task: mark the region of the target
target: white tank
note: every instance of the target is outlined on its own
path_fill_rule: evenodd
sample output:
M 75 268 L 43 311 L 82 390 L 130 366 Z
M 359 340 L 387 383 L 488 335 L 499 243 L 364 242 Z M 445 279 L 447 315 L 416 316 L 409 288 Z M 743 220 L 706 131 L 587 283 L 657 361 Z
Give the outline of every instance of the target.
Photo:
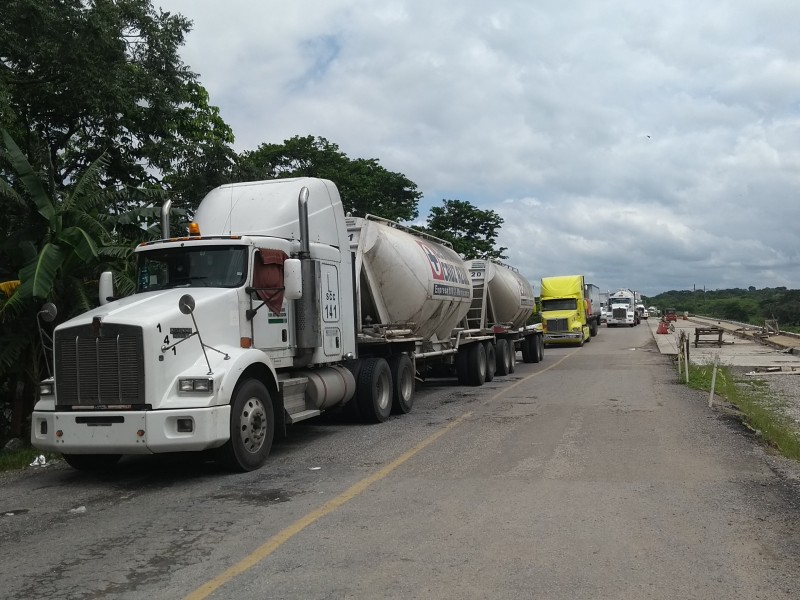
M 426 339 L 448 339 L 454 329 L 466 315 L 472 300 L 472 286 L 463 262 L 456 252 L 434 237 L 417 235 L 407 228 L 385 221 L 348 217 L 347 221 L 360 289 L 362 326 L 378 324 L 405 325 L 411 334 Z
M 470 260 L 465 263 L 470 272 L 483 270 L 485 274 L 483 279 L 486 283 L 488 297 L 491 309 L 487 314 L 487 318 L 490 322 L 484 324 L 487 326 L 510 323 L 512 328 L 519 328 L 525 324 L 534 307 L 535 294 L 530 282 L 515 269 L 501 263 L 487 260 Z M 482 283 L 481 279 L 477 279 L 476 284 Z

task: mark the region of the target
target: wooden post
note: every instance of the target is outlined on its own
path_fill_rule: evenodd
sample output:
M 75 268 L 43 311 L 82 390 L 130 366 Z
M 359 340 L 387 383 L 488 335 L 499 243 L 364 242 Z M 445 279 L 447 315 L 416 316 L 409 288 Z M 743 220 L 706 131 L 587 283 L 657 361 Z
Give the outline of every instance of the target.
M 712 408 L 715 391 L 715 385 L 719 358 L 719 354 L 717 353 L 714 358 L 713 369 L 712 374 L 711 387 L 709 399 L 709 408 Z

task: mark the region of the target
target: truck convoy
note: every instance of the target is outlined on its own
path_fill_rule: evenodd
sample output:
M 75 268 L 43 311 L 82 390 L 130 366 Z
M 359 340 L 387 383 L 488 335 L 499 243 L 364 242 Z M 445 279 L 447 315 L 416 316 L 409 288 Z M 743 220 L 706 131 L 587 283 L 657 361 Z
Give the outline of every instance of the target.
M 586 284 L 583 275 L 572 275 L 570 276 L 546 277 L 541 279 L 541 294 L 542 320 L 544 332 L 544 342 L 548 344 L 575 343 L 582 346 L 598 333 L 601 316 L 601 311 L 598 287 L 592 284 Z
M 629 289 L 620 289 L 610 295 L 609 300 L 610 312 L 607 312 L 607 327 L 625 326 L 626 325 L 632 327 L 639 324 L 640 320 L 640 316 L 635 307 L 635 293 Z
M 265 462 L 275 435 L 285 435 L 287 426 L 343 405 L 364 421 L 379 422 L 412 409 L 415 377 L 424 377 L 433 364 L 456 371 L 460 382 L 478 386 L 496 373 L 510 372 L 517 349 L 529 363 L 542 359 L 542 330 L 526 323 L 534 301 L 530 285 L 512 269 L 485 261 L 466 264 L 445 242 L 375 218 L 345 218 L 338 191 L 332 182 L 311 177 L 224 185 L 211 191 L 200 203 L 187 237 L 169 238 L 168 206 L 162 210 L 163 239 L 138 245 L 135 294 L 114 300 L 108 273 L 101 278 L 101 306 L 57 326 L 53 338 L 54 376 L 42 382 L 32 418 L 31 442 L 40 449 L 61 452 L 72 467 L 91 470 L 113 466 L 122 455 L 209 450 L 233 470 L 252 471 Z

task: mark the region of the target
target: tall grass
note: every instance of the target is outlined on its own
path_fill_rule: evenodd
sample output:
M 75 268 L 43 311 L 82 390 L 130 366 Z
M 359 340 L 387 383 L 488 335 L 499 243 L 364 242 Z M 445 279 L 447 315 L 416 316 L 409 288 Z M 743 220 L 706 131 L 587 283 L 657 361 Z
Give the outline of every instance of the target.
M 800 432 L 780 410 L 778 401 L 771 397 L 766 383 L 760 380 L 736 379 L 729 368 L 720 365 L 717 371 L 715 386 L 715 397 L 722 397 L 739 409 L 743 415 L 743 420 L 746 425 L 760 434 L 764 441 L 776 449 L 785 456 L 800 461 Z M 714 365 L 689 365 L 689 388 L 710 392 Z

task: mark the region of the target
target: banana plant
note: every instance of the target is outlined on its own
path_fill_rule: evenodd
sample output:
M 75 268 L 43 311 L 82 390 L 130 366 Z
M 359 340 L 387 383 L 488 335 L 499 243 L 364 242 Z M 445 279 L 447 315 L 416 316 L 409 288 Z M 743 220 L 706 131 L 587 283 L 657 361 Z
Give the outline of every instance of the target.
M 24 191 L 25 196 L 4 179 L 0 177 L 0 196 L 22 209 L 25 225 L 10 235 L 7 243 L 17 245 L 23 261 L 19 274 L 20 284 L 2 307 L 3 311 L 19 311 L 27 301 L 50 299 L 62 275 L 69 277 L 98 258 L 98 244 L 111 244 L 110 235 L 97 216 L 102 202 L 99 186 L 100 176 L 108 162 L 104 155 L 91 164 L 69 191 L 48 190 L 46 184 L 8 133 L 3 129 L 2 134 L 7 159 Z M 32 202 L 35 211 L 30 210 Z

